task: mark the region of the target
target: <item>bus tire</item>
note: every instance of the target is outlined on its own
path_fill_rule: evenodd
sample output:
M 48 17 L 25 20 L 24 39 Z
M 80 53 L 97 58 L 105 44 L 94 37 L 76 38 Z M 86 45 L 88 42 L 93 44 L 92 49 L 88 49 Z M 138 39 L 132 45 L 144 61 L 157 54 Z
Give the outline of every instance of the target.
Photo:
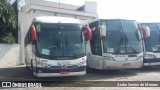
M 31 71 L 33 76 L 36 77 L 36 74 L 34 74 L 33 64 L 33 60 L 31 60 Z
M 88 66 L 86 69 L 86 72 L 91 72 L 93 69 Z
M 29 69 L 29 68 L 27 64 L 26 57 L 25 60 L 25 64 L 27 69 Z
M 33 60 L 31 58 L 31 69 L 33 73 Z

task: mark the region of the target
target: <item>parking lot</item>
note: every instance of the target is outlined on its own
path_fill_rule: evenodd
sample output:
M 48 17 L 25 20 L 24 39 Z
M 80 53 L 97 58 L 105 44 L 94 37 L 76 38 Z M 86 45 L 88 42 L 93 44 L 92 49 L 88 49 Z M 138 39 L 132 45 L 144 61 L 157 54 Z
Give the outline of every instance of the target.
M 85 76 L 81 76 L 67 77 L 61 77 L 43 78 L 38 78 L 34 77 L 29 69 L 28 69 L 23 65 L 21 66 L 6 68 L 1 68 L 0 71 L 0 80 L 3 81 L 15 81 L 13 80 L 20 81 L 63 81 L 61 80 L 66 81 L 159 81 L 160 79 L 160 66 L 144 67 L 139 69 L 115 70 L 98 70 L 90 69 Z
M 110 88 L 110 90 L 117 90 L 121 89 L 117 87 L 108 87 L 104 85 L 102 85 L 102 87 L 99 87 L 98 84 L 101 86 L 101 85 L 99 84 L 103 84 L 103 80 L 104 81 L 159 81 L 160 79 L 160 66 L 144 67 L 139 69 L 121 70 L 98 70 L 90 69 L 85 76 L 67 77 L 61 77 L 43 78 L 37 78 L 32 75 L 31 71 L 27 69 L 24 65 L 20 66 L 7 68 L 1 68 L 0 71 L 0 81 L 53 81 L 48 83 L 47 83 L 42 86 L 47 87 L 56 87 L 55 90 L 59 89 L 64 90 L 66 89 L 64 88 L 62 88 L 64 84 L 65 83 L 58 82 L 56 81 L 75 81 L 74 83 L 72 82 L 70 85 L 68 82 L 69 86 L 69 87 L 67 86 L 68 89 L 73 90 L 83 90 L 84 86 L 87 90 L 93 89 L 97 90 L 98 89 L 103 89 Z M 149 88 L 147 87 L 143 87 L 142 89 L 146 90 L 147 89 L 159 89 L 156 87 Z M 74 88 L 72 87 L 79 86 L 82 85 L 83 87 L 78 88 Z M 131 90 L 136 88 L 140 90 L 140 88 L 132 87 Z M 94 81 L 102 81 L 102 82 L 99 83 L 99 82 L 94 83 Z M 89 82 L 83 82 L 84 81 L 91 81 Z M 124 90 L 126 90 L 126 88 L 122 88 Z M 77 82 L 77 81 L 81 81 L 81 82 Z M 34 88 L 35 90 L 37 89 L 35 88 Z M 52 88 L 47 88 L 50 89 Z M 54 82 L 55 80 L 56 82 Z M 58 87 L 60 88 L 57 88 Z M 94 87 L 96 88 L 93 88 Z

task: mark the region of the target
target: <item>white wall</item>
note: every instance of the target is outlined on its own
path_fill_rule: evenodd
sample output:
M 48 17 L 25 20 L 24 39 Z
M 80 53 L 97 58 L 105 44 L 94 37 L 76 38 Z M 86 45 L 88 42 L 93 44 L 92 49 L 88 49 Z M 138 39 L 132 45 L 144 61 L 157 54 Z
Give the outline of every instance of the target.
M 93 13 L 97 13 L 97 2 L 89 1 L 85 1 L 85 12 Z
M 13 66 L 20 65 L 21 61 L 20 60 L 20 44 L 0 44 L 0 69 L 1 67 L 5 68 L 3 67 L 8 67 Z
M 25 60 L 24 62 L 25 59 L 24 52 L 24 39 L 26 34 L 29 29 L 33 18 L 37 16 L 43 16 L 41 15 L 32 14 L 31 12 L 31 14 L 19 12 L 19 17 L 18 18 L 19 20 L 18 21 L 20 32 L 20 38 L 19 36 L 20 40 L 20 52 L 21 56 L 20 54 L 21 64 L 25 64 Z
M 75 15 L 71 14 L 69 14 L 57 13 L 57 16 L 68 17 L 75 18 Z

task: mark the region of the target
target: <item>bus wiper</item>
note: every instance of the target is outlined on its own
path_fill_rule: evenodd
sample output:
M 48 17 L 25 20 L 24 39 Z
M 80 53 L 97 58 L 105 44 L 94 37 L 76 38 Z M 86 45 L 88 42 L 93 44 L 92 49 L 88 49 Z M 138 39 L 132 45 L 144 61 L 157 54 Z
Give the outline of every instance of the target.
M 68 39 L 66 34 L 66 41 L 65 42 L 66 46 L 66 50 L 67 50 L 68 44 Z
M 128 52 L 127 51 L 128 39 L 126 33 L 125 34 L 125 50 L 127 54 Z
M 60 46 L 62 49 L 63 45 L 62 38 L 63 38 L 62 34 L 62 30 L 63 28 L 60 23 L 58 24 L 60 29 L 59 28 L 59 32 L 61 43 L 60 41 Z
M 66 38 L 65 43 L 66 47 L 67 48 L 63 49 L 65 54 L 68 55 L 69 55 L 70 51 L 68 49 L 68 38 L 66 34 Z
M 63 28 L 60 22 L 59 24 L 58 24 L 60 29 L 59 33 L 60 37 L 60 46 L 63 50 L 62 49 L 62 54 L 64 57 L 64 50 L 63 43 L 63 39 L 62 41 L 63 36 L 62 33 L 63 35 L 62 30 Z
M 128 45 L 128 38 L 125 32 L 125 44 Z
M 68 47 L 68 43 L 69 45 L 68 40 L 67 34 L 66 36 L 65 45 L 66 43 L 65 54 L 71 55 L 69 54 L 71 54 L 70 51 L 73 51 L 73 56 L 77 56 L 76 55 L 74 51 L 73 47 L 69 47 L 69 50 Z
M 127 50 L 127 46 L 131 48 L 135 54 L 136 53 L 138 52 L 134 49 L 136 48 L 131 47 L 128 42 L 128 38 L 125 32 L 125 45 L 126 53 L 128 53 Z
M 124 44 L 124 40 L 121 32 L 121 36 L 120 40 L 122 43 L 123 46 Z
M 123 34 L 124 33 L 120 32 L 121 33 L 120 40 L 120 45 L 116 52 L 117 53 L 119 53 L 121 50 L 121 44 L 123 46 L 125 42 L 124 41 Z

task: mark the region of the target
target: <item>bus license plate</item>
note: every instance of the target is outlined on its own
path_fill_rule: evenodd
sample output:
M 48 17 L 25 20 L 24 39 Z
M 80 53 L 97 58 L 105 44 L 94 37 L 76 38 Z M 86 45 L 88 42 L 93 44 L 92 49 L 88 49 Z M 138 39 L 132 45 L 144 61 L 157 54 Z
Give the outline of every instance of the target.
M 130 66 L 130 63 L 124 63 L 123 66 L 125 67 Z
M 70 72 L 66 71 L 61 71 L 60 74 L 68 74 Z

